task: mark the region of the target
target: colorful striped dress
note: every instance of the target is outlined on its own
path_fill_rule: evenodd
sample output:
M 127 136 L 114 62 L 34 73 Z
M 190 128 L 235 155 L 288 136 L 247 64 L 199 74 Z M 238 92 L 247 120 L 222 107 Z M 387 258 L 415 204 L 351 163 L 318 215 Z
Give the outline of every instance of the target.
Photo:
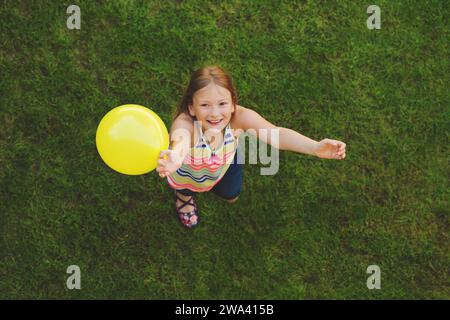
M 217 150 L 212 151 L 203 135 L 201 126 L 198 122 L 194 122 L 195 126 L 200 131 L 200 137 L 197 143 L 190 150 L 186 156 L 181 167 L 178 170 L 167 177 L 169 185 L 175 189 L 188 189 L 195 192 L 205 192 L 210 190 L 219 182 L 226 172 L 233 161 L 238 145 L 238 138 L 233 136 L 232 130 L 229 123 L 224 131 L 224 136 L 223 143 Z

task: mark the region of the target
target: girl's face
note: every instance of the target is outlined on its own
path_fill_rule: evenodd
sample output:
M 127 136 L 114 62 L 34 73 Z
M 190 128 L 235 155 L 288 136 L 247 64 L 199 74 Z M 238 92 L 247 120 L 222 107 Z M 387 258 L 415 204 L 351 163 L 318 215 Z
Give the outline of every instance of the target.
M 201 121 L 202 127 L 204 131 L 209 130 L 209 129 L 222 131 L 227 125 L 231 119 L 233 111 L 236 109 L 232 103 L 231 94 L 229 90 L 211 82 L 211 83 L 196 92 L 193 97 L 193 104 L 188 106 L 190 115 L 196 117 L 197 121 Z

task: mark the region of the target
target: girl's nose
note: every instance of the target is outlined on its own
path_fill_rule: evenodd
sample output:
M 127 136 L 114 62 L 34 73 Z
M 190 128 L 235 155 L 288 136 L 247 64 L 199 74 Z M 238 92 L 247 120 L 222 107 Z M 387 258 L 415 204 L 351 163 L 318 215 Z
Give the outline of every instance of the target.
M 211 116 L 214 117 L 219 117 L 220 115 L 220 111 L 218 107 L 213 107 L 211 111 Z

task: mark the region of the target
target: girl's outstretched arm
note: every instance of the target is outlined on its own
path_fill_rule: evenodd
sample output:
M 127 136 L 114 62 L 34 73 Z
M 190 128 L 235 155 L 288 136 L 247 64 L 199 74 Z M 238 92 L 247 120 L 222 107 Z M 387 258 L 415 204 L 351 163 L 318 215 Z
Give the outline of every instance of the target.
M 281 150 L 285 150 L 317 156 L 321 158 L 336 159 L 344 159 L 346 155 L 346 147 L 345 143 L 337 140 L 329 139 L 324 139 L 318 142 L 303 135 L 291 129 L 282 127 L 278 127 L 268 121 L 256 112 L 250 109 L 239 106 L 238 105 L 236 117 L 240 128 L 246 131 L 254 130 L 260 140 Z M 272 140 L 271 130 L 278 130 L 278 139 Z

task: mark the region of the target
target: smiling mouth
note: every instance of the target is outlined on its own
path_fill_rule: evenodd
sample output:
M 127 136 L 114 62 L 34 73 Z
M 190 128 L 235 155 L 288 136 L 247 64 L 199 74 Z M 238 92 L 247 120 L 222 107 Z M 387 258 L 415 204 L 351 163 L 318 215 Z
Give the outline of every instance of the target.
M 207 122 L 212 125 L 217 125 L 221 123 L 223 119 L 215 121 L 207 120 Z

